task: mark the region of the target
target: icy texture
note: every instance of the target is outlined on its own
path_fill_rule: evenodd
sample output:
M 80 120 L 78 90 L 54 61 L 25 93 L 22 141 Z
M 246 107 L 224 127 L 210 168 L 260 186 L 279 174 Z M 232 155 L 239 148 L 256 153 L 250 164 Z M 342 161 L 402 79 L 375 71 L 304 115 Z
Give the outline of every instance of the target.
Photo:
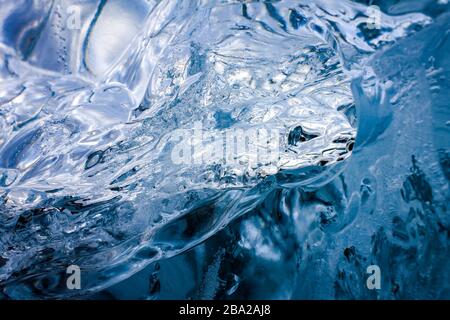
M 380 2 L 382 29 L 366 29 L 368 7 L 363 3 L 325 0 L 268 2 L 230 1 L 11 1 L 0 1 L 0 288 L 6 298 L 67 297 L 92 293 L 125 279 L 150 264 L 146 269 L 105 293 L 118 297 L 161 298 L 449 298 L 449 219 L 447 214 L 449 169 L 448 98 L 450 16 L 445 13 L 449 5 L 428 1 Z M 201 156 L 215 148 L 215 142 L 199 144 L 194 135 L 200 124 L 203 136 L 214 137 L 236 130 L 272 129 L 280 134 L 278 156 L 261 162 L 250 150 L 238 150 L 233 160 Z M 187 162 L 177 164 L 172 155 L 180 134 L 190 137 L 187 147 L 202 151 Z M 74 292 L 65 288 L 66 268 L 73 263 L 82 268 L 83 290 Z M 383 275 L 381 292 L 366 289 L 366 265 L 379 264 Z M 270 143 L 261 145 L 250 139 L 253 151 L 270 148 Z M 74 7 L 80 21 L 73 20 Z M 140 291 L 134 283 L 145 283 Z

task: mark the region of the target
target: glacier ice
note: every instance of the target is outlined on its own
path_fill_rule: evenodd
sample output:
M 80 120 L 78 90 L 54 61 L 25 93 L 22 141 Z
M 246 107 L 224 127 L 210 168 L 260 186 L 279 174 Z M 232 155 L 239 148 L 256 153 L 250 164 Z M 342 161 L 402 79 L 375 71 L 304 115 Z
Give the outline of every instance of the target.
M 310 298 L 449 298 L 449 219 L 447 213 L 449 168 L 448 101 L 448 5 L 427 1 L 379 1 L 381 29 L 366 29 L 368 6 L 362 1 L 162 1 L 0 0 L 0 40 L 0 298 L 39 298 L 102 295 L 144 298 L 267 298 L 271 299 Z M 378 264 L 383 273 L 382 291 L 369 291 L 365 287 L 365 265 Z M 83 289 L 74 293 L 65 286 L 66 268 L 75 263 L 83 272 Z M 227 135 L 246 141 L 229 155 Z M 257 155 L 274 146 L 277 156 L 262 159 Z M 276 132 L 275 141 L 261 141 L 262 132 Z M 174 161 L 174 150 L 183 149 L 183 161 Z M 138 291 L 134 283 L 146 283 Z

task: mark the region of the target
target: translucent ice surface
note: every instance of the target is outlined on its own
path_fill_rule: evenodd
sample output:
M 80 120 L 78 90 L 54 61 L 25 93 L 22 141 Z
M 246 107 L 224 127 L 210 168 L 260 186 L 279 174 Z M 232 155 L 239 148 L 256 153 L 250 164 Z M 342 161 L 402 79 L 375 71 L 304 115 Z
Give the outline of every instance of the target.
M 448 216 L 449 136 L 450 18 L 447 1 L 251 1 L 53 0 L 0 0 L 0 298 L 62 298 L 98 295 L 120 298 L 217 298 L 262 298 L 266 299 L 329 298 L 450 298 L 449 249 L 450 220 Z M 366 266 L 379 265 L 382 276 L 380 291 L 366 288 Z M 66 285 L 67 267 L 74 264 L 81 268 L 82 289 L 72 291 Z

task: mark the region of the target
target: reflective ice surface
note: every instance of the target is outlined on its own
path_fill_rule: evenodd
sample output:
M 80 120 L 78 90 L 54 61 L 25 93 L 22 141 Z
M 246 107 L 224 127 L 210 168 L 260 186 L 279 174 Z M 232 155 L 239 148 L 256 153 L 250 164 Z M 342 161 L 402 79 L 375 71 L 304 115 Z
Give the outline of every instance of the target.
M 447 211 L 449 170 L 449 41 L 450 19 L 447 1 L 372 1 L 370 6 L 364 1 L 164 1 L 0 0 L 0 296 L 7 298 L 37 298 L 81 296 L 158 299 L 177 298 L 262 298 L 266 299 L 313 298 L 450 298 L 449 219 Z M 68 290 L 66 267 L 77 264 L 82 269 L 82 290 Z M 366 289 L 366 266 L 378 265 L 382 272 L 381 290 Z

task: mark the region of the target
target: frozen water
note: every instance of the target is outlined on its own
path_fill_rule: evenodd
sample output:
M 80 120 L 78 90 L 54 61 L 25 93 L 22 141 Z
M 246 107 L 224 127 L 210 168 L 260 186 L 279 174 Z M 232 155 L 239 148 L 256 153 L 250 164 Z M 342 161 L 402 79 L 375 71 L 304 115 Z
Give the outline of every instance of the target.
M 279 2 L 223 1 L 80 1 L 4 1 L 0 1 L 0 287 L 4 296 L 14 298 L 68 297 L 93 293 L 138 274 L 104 292 L 119 297 L 158 298 L 449 298 L 449 222 L 448 213 L 449 145 L 448 128 L 449 24 L 448 5 L 427 1 L 380 2 L 378 16 L 362 1 L 283 1 Z M 382 291 L 369 291 L 365 286 L 366 266 L 378 264 L 383 272 Z M 67 265 L 80 265 L 84 283 L 81 291 L 68 290 L 65 283 Z M 132 284 L 144 277 L 149 284 L 140 289 Z

